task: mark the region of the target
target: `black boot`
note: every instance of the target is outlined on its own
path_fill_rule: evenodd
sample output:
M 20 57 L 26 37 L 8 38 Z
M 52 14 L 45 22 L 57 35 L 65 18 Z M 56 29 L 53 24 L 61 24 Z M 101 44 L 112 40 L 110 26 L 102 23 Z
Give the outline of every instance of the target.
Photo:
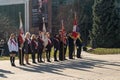
M 17 66 L 15 64 L 15 57 L 13 57 L 12 61 L 13 59 L 13 66 Z
M 13 65 L 11 64 L 13 64 L 12 60 L 12 56 L 10 56 L 10 62 L 12 67 Z

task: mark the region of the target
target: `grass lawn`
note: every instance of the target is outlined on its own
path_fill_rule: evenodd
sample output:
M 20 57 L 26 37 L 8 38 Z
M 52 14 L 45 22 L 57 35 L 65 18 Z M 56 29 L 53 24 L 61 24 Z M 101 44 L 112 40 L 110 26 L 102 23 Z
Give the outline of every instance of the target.
M 89 53 L 101 55 L 114 54 L 120 54 L 120 48 L 98 48 L 94 49 L 89 49 L 88 52 Z M 0 56 L 0 61 L 3 60 L 9 60 L 9 56 Z M 51 52 L 51 56 L 53 59 L 54 52 L 53 48 Z M 67 48 L 66 56 L 68 56 L 68 50 Z M 44 55 L 42 56 L 45 56 L 45 54 L 43 52 Z M 29 55 L 30 57 L 31 59 L 31 55 Z M 18 57 L 15 58 L 18 59 Z M 58 55 L 57 54 L 57 56 L 58 56 Z
M 90 53 L 101 55 L 114 54 L 120 54 L 120 48 L 97 48 L 95 49 L 91 49 L 87 51 Z

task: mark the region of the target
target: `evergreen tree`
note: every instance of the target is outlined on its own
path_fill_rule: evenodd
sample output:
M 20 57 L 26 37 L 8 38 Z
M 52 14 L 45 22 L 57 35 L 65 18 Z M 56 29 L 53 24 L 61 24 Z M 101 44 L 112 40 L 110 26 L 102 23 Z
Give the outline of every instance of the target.
M 79 25 L 78 26 L 80 29 L 80 33 L 83 41 L 83 45 L 86 46 L 88 45 L 86 44 L 89 44 L 90 39 L 89 35 L 89 31 L 91 30 L 93 22 L 92 19 L 92 7 L 94 3 L 94 0 L 74 0 L 74 9 L 77 13 L 78 23 Z
M 93 26 L 90 37 L 91 37 L 91 44 L 93 48 L 101 47 L 106 48 L 110 48 L 117 47 L 119 46 L 115 46 L 118 44 L 120 43 L 118 43 L 116 44 L 118 38 L 117 35 L 119 31 L 117 31 L 119 27 L 118 26 L 119 22 L 118 22 L 119 20 L 117 18 L 115 4 L 115 0 L 95 0 L 93 8 Z

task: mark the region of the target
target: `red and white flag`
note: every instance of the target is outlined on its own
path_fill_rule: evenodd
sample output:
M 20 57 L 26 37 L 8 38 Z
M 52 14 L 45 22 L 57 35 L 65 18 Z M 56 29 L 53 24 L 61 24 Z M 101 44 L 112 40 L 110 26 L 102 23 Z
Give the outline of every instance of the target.
M 19 29 L 19 36 L 18 37 L 20 44 L 23 44 L 24 42 L 24 36 L 23 25 L 22 20 L 21 13 L 19 13 L 20 24 Z
M 78 36 L 77 29 L 77 17 L 75 12 L 75 15 L 73 23 L 73 30 L 72 35 L 74 38 L 75 40 Z
M 77 19 L 76 14 L 75 12 L 75 16 L 73 24 L 73 32 L 74 32 L 78 31 L 76 30 L 77 26 Z

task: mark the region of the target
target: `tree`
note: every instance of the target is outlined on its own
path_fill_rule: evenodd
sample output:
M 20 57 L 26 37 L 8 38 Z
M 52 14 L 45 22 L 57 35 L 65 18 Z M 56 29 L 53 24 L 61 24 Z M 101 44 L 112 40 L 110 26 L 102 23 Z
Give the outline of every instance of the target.
M 120 43 L 115 44 L 117 43 L 115 42 L 118 42 L 117 38 L 118 39 L 117 35 L 118 33 L 117 29 L 120 27 L 118 27 L 119 21 L 118 17 L 117 19 L 115 4 L 115 0 L 95 0 L 93 8 L 93 26 L 90 37 L 91 37 L 91 44 L 93 48 L 101 47 L 105 48 L 109 48 L 118 47 L 118 45 L 116 45 Z
M 76 12 L 77 14 L 78 27 L 80 28 L 80 33 L 84 43 L 84 47 L 85 46 L 89 43 L 90 40 L 89 35 L 89 31 L 91 30 L 92 26 L 92 7 L 94 0 L 71 0 L 71 1 L 71 3 L 69 4 L 63 4 L 63 1 L 65 0 L 61 0 L 60 5 L 58 9 L 58 14 L 56 18 L 57 19 L 56 21 L 58 20 L 59 23 L 58 23 L 59 25 L 57 26 L 61 25 L 59 24 L 61 20 L 62 19 L 64 20 L 65 30 L 66 28 L 67 32 L 71 32 L 73 28 L 74 13 Z M 67 0 L 69 1 L 70 1 L 70 0 Z
M 8 38 L 10 33 L 15 32 L 16 32 L 16 28 L 17 27 L 13 26 L 14 21 L 13 23 L 13 20 L 11 20 L 7 17 L 1 14 L 0 15 L 0 39 L 4 39 L 6 42 Z
M 89 34 L 89 33 L 91 30 L 93 22 L 92 19 L 92 8 L 94 1 L 95 0 L 75 0 L 74 3 L 74 11 L 78 12 L 77 13 L 78 19 L 78 23 L 79 23 L 78 27 L 80 27 L 80 33 L 83 40 L 83 43 L 85 47 L 88 43 L 89 44 L 90 39 Z

